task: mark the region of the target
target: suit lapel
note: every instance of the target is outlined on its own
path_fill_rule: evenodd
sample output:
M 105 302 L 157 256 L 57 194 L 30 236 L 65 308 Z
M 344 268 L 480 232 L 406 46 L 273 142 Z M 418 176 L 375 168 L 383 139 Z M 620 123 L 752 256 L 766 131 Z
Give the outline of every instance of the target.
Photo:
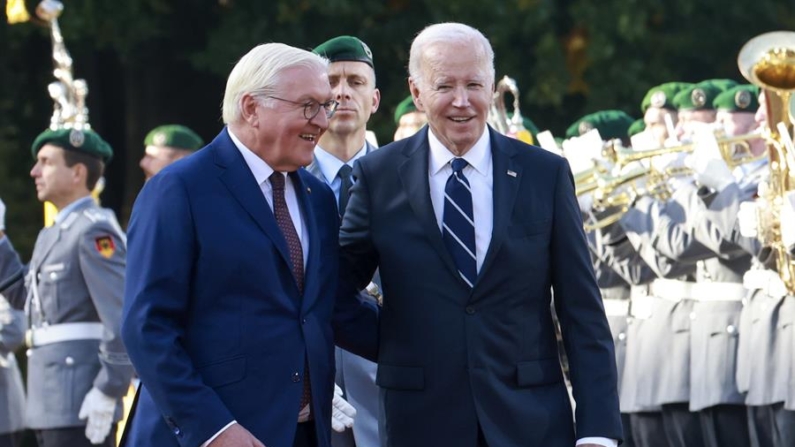
M 225 128 L 221 133 L 211 144 L 216 150 L 216 163 L 223 168 L 219 178 L 235 199 L 247 212 L 253 219 L 264 233 L 271 239 L 289 269 L 290 263 L 289 252 L 286 241 L 278 227 L 274 216 L 261 190 L 248 166 L 229 136 Z
M 427 141 L 427 126 L 424 130 L 411 137 L 404 149 L 407 159 L 399 168 L 399 174 L 413 212 L 419 221 L 424 233 L 446 266 L 454 276 L 462 281 L 456 267 L 452 257 L 444 244 L 441 232 L 436 220 L 434 211 L 430 196 L 429 173 L 429 147 Z
M 512 159 L 517 150 L 501 135 L 489 128 L 491 136 L 491 148 L 493 160 L 493 229 L 491 241 L 477 279 L 475 285 L 479 283 L 493 264 L 497 254 L 506 237 L 508 227 L 515 204 L 522 175 L 522 167 Z
M 301 170 L 290 174 L 301 211 L 303 224 L 306 226 L 309 237 L 309 245 L 308 258 L 305 263 L 304 280 L 304 292 L 301 307 L 304 310 L 308 309 L 314 302 L 312 298 L 318 296 L 317 289 L 317 275 L 321 267 L 319 264 L 320 260 L 320 241 L 317 224 L 317 220 L 314 214 L 314 210 L 310 200 L 311 190 L 304 182 L 301 176 Z

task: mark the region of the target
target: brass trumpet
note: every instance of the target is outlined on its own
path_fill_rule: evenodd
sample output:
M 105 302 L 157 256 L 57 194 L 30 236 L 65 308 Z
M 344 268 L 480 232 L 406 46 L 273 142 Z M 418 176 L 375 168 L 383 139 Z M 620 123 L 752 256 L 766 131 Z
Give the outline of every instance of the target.
M 758 131 L 746 134 L 732 137 L 720 136 L 716 138 L 723 158 L 731 170 L 740 165 L 758 160 L 768 155 L 754 156 L 750 150 L 750 141 L 763 137 Z M 618 145 L 608 145 L 603 151 L 603 156 L 618 166 L 625 166 L 630 163 L 647 159 L 658 156 L 677 153 L 690 153 L 696 148 L 696 143 L 687 143 L 682 145 L 637 151 Z

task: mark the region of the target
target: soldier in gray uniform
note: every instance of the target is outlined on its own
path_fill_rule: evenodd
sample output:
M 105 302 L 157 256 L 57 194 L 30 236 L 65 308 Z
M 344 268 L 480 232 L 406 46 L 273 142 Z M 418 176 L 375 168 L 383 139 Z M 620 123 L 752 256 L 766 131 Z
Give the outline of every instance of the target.
M 23 312 L 12 309 L 4 296 L 0 294 L 0 409 L 4 409 L 0 414 L 0 447 L 16 447 L 20 445 L 24 421 L 25 399 L 23 384 L 14 351 L 23 344 L 26 326 Z M 0 232 L 5 231 L 5 206 L 0 200 Z
M 26 414 L 26 426 L 34 430 L 40 447 L 75 447 L 92 445 L 115 446 L 115 425 L 122 413 L 121 398 L 129 387 L 132 370 L 119 334 L 125 271 L 126 240 L 112 212 L 98 207 L 90 194 L 112 155 L 111 147 L 92 130 L 61 129 L 44 131 L 33 143 L 32 152 L 36 162 L 30 173 L 35 181 L 39 200 L 52 202 L 59 210 L 54 225 L 43 229 L 38 236 L 30 263 L 24 267 L 6 234 L 0 230 L 0 291 L 15 308 L 26 310 L 29 326 L 26 341 L 28 345 L 28 404 Z
M 337 198 L 340 215 L 344 214 L 353 180 L 351 173 L 355 161 L 376 149 L 366 139 L 366 125 L 371 115 L 378 110 L 380 102 L 380 92 L 377 88 L 372 54 L 368 46 L 358 38 L 351 36 L 338 36 L 318 45 L 313 52 L 329 59 L 329 80 L 335 100 L 339 102 L 337 110 L 329 122 L 329 128 L 321 137 L 315 149 L 314 160 L 306 169 L 328 184 Z M 339 348 L 335 348 L 336 381 L 345 398 L 336 394 L 333 400 L 332 443 L 333 447 L 377 447 L 385 443 L 379 426 L 382 413 L 379 400 L 379 388 L 375 383 L 377 364 Z M 347 402 L 355 408 L 355 422 L 346 420 Z M 377 291 L 379 286 L 372 284 L 372 290 Z
M 0 412 L 0 447 L 19 447 L 24 426 L 25 398 L 21 375 L 13 352 L 23 343 L 25 328 L 24 312 L 12 309 L 4 297 L 0 294 L 0 408 L 4 411 Z M 0 210 L 0 232 L 3 226 L 2 210 Z
M 756 256 L 753 268 L 745 274 L 744 283 L 749 292 L 741 317 L 738 353 L 737 382 L 741 391 L 745 392 L 751 442 L 752 447 L 787 447 L 795 445 L 795 404 L 790 393 L 792 382 L 792 363 L 795 358 L 792 329 L 795 324 L 795 298 L 789 294 L 776 269 L 775 253 L 769 246 L 757 251 L 748 251 Z M 735 207 L 729 211 L 735 219 L 725 225 L 734 224 L 742 235 L 753 237 L 758 235 L 758 212 L 755 202 L 743 202 L 748 208 Z M 762 126 L 766 126 L 767 117 L 764 94 L 760 94 L 755 121 Z M 782 228 L 788 224 L 782 219 Z

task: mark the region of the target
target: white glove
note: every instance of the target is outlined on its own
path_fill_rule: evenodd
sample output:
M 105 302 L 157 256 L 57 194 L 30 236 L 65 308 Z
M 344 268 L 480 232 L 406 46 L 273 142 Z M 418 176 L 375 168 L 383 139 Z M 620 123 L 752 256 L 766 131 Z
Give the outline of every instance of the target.
M 85 434 L 88 440 L 93 444 L 101 444 L 105 440 L 109 433 L 112 425 L 117 402 L 116 399 L 108 396 L 96 388 L 92 388 L 85 397 L 81 406 L 78 416 L 80 420 L 87 419 Z
M 0 201 L 0 231 L 4 231 L 5 229 L 5 221 L 6 207 L 1 198 Z
M 356 413 L 356 409 L 347 402 L 342 396 L 342 391 L 339 386 L 335 384 L 334 396 L 332 402 L 332 417 L 331 421 L 333 430 L 337 432 L 342 432 L 347 428 L 352 427 Z
M 756 238 L 758 235 L 758 204 L 754 201 L 746 201 L 740 203 L 737 215 L 737 220 L 740 233 L 743 237 L 750 238 Z
M 723 159 L 716 139 L 714 135 L 710 130 L 706 132 L 701 132 L 695 135 L 695 148 L 692 154 L 688 159 L 689 166 L 693 169 L 695 177 L 699 184 L 709 187 L 717 191 L 721 191 L 735 180 L 730 169 Z
M 791 191 L 786 193 L 780 209 L 780 228 L 782 241 L 786 250 L 791 251 L 795 242 L 795 191 Z

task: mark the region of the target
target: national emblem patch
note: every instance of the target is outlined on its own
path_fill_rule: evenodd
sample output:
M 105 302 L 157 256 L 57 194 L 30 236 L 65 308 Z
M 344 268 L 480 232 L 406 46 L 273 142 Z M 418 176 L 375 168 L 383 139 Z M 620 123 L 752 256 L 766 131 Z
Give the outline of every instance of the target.
M 115 252 L 115 245 L 112 238 L 109 236 L 103 236 L 95 239 L 95 244 L 96 248 L 100 255 L 108 259 L 112 257 Z

